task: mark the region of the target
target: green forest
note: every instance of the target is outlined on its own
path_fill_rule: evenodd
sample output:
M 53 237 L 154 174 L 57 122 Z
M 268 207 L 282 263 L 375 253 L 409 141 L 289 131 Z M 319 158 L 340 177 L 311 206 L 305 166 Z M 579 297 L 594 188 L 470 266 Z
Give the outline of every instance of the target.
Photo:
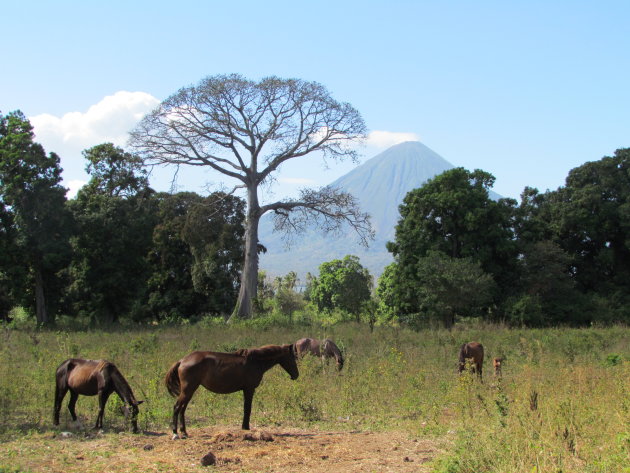
M 630 149 L 620 149 L 610 155 L 570 170 L 564 186 L 545 193 L 525 187 L 519 200 L 489 198 L 495 179 L 488 171 L 457 168 L 445 172 L 407 194 L 401 207 L 395 240 L 387 245 L 395 260 L 376 281 L 352 254 L 342 260 L 322 261 L 319 273 L 299 282 L 294 272 L 272 279 L 260 270 L 250 318 L 291 322 L 298 319 L 353 320 L 371 325 L 403 324 L 415 329 L 437 324 L 447 328 L 470 318 L 529 327 L 629 323 L 630 317 Z M 73 199 L 66 199 L 59 156 L 37 144 L 29 120 L 18 111 L 0 115 L 0 318 L 7 323 L 44 326 L 64 324 L 73 325 L 192 323 L 208 318 L 228 319 L 235 309 L 240 288 L 246 242 L 247 201 L 226 192 L 214 192 L 203 196 L 192 192 L 164 193 L 151 189 L 144 157 L 106 142 L 83 151 L 89 181 Z M 264 242 L 258 242 L 257 252 L 265 251 Z

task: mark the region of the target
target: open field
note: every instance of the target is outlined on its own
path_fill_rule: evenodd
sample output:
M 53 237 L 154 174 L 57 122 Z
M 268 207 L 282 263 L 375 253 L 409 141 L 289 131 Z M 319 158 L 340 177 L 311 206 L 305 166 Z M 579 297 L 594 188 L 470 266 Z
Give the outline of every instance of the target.
M 415 332 L 397 328 L 376 328 L 372 335 L 366 327 L 355 325 L 271 327 L 208 325 L 124 330 L 69 332 L 32 332 L 5 330 L 0 335 L 0 471 L 128 472 L 145 471 L 193 472 L 200 471 L 252 472 L 257 471 L 436 471 L 445 473 L 466 472 L 630 472 L 630 329 L 623 327 L 581 329 L 517 330 L 480 326 L 466 329 Z M 309 357 L 300 364 L 301 377 L 293 382 L 279 366 L 269 371 L 255 396 L 252 414 L 253 438 L 245 438 L 241 429 L 242 395 L 216 395 L 199 388 L 187 411 L 189 440 L 170 441 L 169 424 L 173 401 L 164 388 L 163 377 L 170 364 L 196 348 L 223 351 L 272 343 L 290 343 L 303 336 L 332 337 L 345 352 L 347 362 L 342 373 Z M 55 369 L 64 359 L 74 356 L 112 360 L 127 378 L 138 399 L 146 399 L 140 407 L 140 435 L 129 434 L 117 396 L 111 396 L 105 415 L 105 433 L 90 430 L 96 418 L 96 398 L 80 397 L 76 409 L 83 427 L 73 426 L 64 403 L 59 429 L 51 426 Z M 471 376 L 456 376 L 457 354 L 461 342 L 479 340 L 486 346 L 485 381 L 482 385 Z M 490 360 L 494 355 L 507 357 L 501 381 L 492 377 Z M 211 450 L 219 460 L 215 467 L 202 467 L 199 460 Z

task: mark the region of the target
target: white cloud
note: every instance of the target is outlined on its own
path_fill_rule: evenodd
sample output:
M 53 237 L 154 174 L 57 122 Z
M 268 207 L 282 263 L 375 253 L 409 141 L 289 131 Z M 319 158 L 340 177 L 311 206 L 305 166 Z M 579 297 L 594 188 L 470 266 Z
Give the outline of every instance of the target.
M 65 187 L 69 188 L 65 196 L 69 199 L 74 198 L 77 194 L 81 187 L 83 187 L 88 182 L 81 180 L 73 180 L 75 179 L 65 182 Z
M 419 141 L 419 137 L 416 133 L 394 132 L 376 130 L 369 133 L 366 143 L 369 146 L 385 149 L 400 143 L 410 141 Z
M 86 176 L 84 172 L 85 164 L 80 151 L 107 141 L 123 147 L 128 138 L 128 133 L 138 122 L 143 116 L 159 104 L 159 100 L 147 93 L 137 92 L 119 91 L 112 95 L 104 97 L 101 101 L 91 107 L 85 112 L 76 111 L 67 113 L 60 117 L 48 114 L 37 115 L 29 118 L 36 136 L 36 141 L 42 144 L 47 152 L 54 152 L 60 155 L 65 185 L 69 187 L 71 180 L 75 180 Z

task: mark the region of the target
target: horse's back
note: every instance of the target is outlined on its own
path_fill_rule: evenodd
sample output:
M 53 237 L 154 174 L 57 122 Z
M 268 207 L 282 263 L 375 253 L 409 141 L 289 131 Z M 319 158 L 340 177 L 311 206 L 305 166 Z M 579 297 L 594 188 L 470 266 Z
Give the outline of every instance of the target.
M 182 386 L 197 386 L 201 384 L 207 389 L 213 392 L 224 394 L 231 393 L 243 389 L 243 380 L 245 376 L 246 355 L 238 353 L 227 353 L 204 351 L 194 351 L 180 360 L 178 370 L 179 379 Z
M 98 394 L 98 373 L 105 368 L 114 365 L 104 360 L 68 359 L 67 385 L 70 389 L 80 394 L 89 396 Z
M 310 338 L 304 338 L 299 340 L 295 343 L 296 351 L 299 356 L 303 356 L 307 354 L 311 354 L 317 356 L 322 356 L 321 349 L 322 343 L 318 340 Z
M 483 360 L 484 354 L 484 349 L 482 344 L 478 342 L 468 342 L 463 345 L 460 352 L 460 356 L 464 358 L 470 358 L 479 359 Z

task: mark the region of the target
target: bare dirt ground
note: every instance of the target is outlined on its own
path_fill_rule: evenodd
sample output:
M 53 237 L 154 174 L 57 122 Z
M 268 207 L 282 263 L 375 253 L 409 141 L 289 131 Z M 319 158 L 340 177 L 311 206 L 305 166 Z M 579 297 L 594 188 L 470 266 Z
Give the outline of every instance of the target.
M 434 441 L 414 438 L 403 432 L 322 431 L 287 428 L 276 428 L 247 431 L 214 427 L 190 430 L 191 437 L 184 440 L 172 440 L 170 434 L 146 432 L 140 435 L 124 433 L 116 434 L 74 433 L 68 437 L 61 434 L 38 434 L 0 444 L 0 466 L 15 469 L 9 471 L 81 473 L 182 472 L 216 471 L 221 472 L 290 472 L 327 473 L 332 471 L 351 472 L 430 472 L 428 463 L 440 453 Z M 216 463 L 212 466 L 202 466 L 201 459 L 209 453 L 213 453 Z

